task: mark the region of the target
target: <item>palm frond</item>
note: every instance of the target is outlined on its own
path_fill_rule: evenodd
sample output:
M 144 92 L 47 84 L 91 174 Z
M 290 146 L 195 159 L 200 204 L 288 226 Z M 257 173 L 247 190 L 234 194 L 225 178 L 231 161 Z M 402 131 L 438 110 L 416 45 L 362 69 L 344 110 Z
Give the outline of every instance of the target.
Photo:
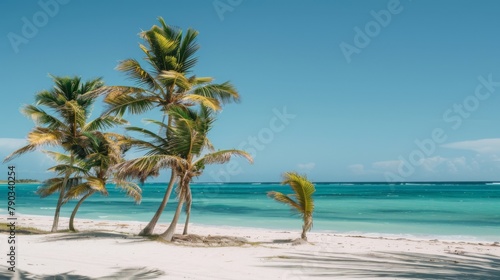
M 84 131 L 95 131 L 100 130 L 100 131 L 104 130 L 120 125 L 125 125 L 129 122 L 122 118 L 109 115 L 103 115 L 86 124 L 82 129 Z
M 67 102 L 62 106 L 61 106 L 59 110 L 64 118 L 69 122 L 70 131 L 71 130 L 75 130 L 84 126 L 87 118 L 87 113 L 84 108 L 79 105 L 77 101 L 73 100 Z
M 71 156 L 68 155 L 64 153 L 52 151 L 43 150 L 42 152 L 48 155 L 54 160 L 58 162 L 66 163 L 68 164 L 72 161 Z
M 227 162 L 234 156 L 238 156 L 246 159 L 251 163 L 253 163 L 253 158 L 247 152 L 240 150 L 232 149 L 230 150 L 224 150 L 211 153 L 205 155 L 201 158 L 196 161 L 195 164 L 196 164 L 200 163 L 205 165 L 210 164 L 222 164 Z
M 67 154 L 53 151 L 49 151 L 43 150 L 45 151 L 41 151 L 46 154 L 52 158 L 52 159 L 61 164 L 58 164 L 49 168 L 48 171 L 55 172 L 61 176 L 68 173 L 68 172 L 74 176 L 83 176 L 87 174 L 90 169 L 85 165 L 85 161 L 81 160 L 77 158 L 73 158 Z
M 149 177 L 155 177 L 159 175 L 159 171 L 164 168 L 171 168 L 177 165 L 185 164 L 184 160 L 178 157 L 169 155 L 151 155 L 137 158 L 120 163 L 114 166 L 114 170 L 116 170 L 116 176 L 119 180 L 123 180 L 127 178 L 135 178 L 144 181 Z
M 178 52 L 177 58 L 181 65 L 181 69 L 176 69 L 182 73 L 187 73 L 194 67 L 197 62 L 197 58 L 193 56 L 199 48 L 199 46 L 196 42 L 196 38 L 199 34 L 196 30 L 188 29 L 180 45 Z
M 267 192 L 267 196 L 281 203 L 286 204 L 292 207 L 292 209 L 300 213 L 302 212 L 302 208 L 300 204 L 299 204 L 287 195 L 284 194 L 280 192 L 270 191 L 271 192 Z
M 65 203 L 70 200 L 72 199 L 76 199 L 80 197 L 89 193 L 90 192 L 95 191 L 89 186 L 88 182 L 85 182 L 74 186 L 68 190 L 65 194 L 64 201 Z
M 128 59 L 120 62 L 116 69 L 120 71 L 125 72 L 129 78 L 133 80 L 139 85 L 143 86 L 143 85 L 147 86 L 149 90 L 153 91 L 154 90 L 159 90 L 160 88 L 153 76 L 144 69 L 142 67 L 138 61 L 134 59 Z
M 127 127 L 126 130 L 130 132 L 136 132 L 141 134 L 145 137 L 149 138 L 155 143 L 167 144 L 166 143 L 166 139 L 163 137 L 151 131 L 144 128 L 138 127 Z
M 61 190 L 62 186 L 63 186 L 64 178 L 62 177 L 55 177 L 57 178 L 52 178 L 45 181 L 43 183 L 37 190 L 36 193 L 43 198 L 53 194 Z M 66 189 L 70 189 L 80 184 L 81 184 L 82 178 L 80 177 L 71 177 L 73 178 L 69 178 L 66 185 Z
M 46 169 L 49 171 L 54 172 L 61 176 L 69 172 L 74 175 L 77 176 L 85 176 L 88 172 L 89 170 L 85 168 L 74 165 L 60 164 L 59 164 Z
M 168 153 L 166 147 L 166 143 L 165 146 L 160 145 L 156 145 L 156 144 L 146 140 L 143 140 L 131 138 L 132 139 L 124 140 L 122 143 L 131 147 L 133 147 L 139 151 L 146 151 L 146 155 L 159 155 Z
M 141 201 L 142 197 L 142 189 L 136 184 L 132 182 L 129 182 L 121 180 L 116 180 L 115 183 L 116 183 L 116 187 L 121 189 L 125 191 L 127 196 L 132 197 L 138 205 Z
M 38 106 L 42 105 L 52 109 L 57 109 L 58 107 L 63 105 L 67 100 L 65 97 L 52 91 L 49 91 L 45 90 L 40 92 L 35 95 L 35 104 Z
M 43 182 L 43 184 L 37 189 L 36 193 L 43 198 L 51 195 L 61 190 L 61 188 L 64 178 L 53 178 Z
M 194 85 L 192 86 L 197 86 L 211 83 L 214 79 L 215 78 L 209 77 L 201 77 L 191 76 L 189 79 L 190 84 Z
M 157 74 L 164 70 L 170 70 L 175 69 L 169 63 L 168 57 L 172 56 L 173 52 L 177 49 L 178 45 L 178 40 L 173 39 L 168 36 L 162 29 L 157 26 L 153 26 L 151 29 L 142 33 L 142 36 L 149 46 L 149 48 L 146 53 L 148 57 L 150 63 L 156 70 Z
M 105 98 L 105 102 L 109 105 L 107 109 L 104 113 L 104 115 L 115 114 L 120 117 L 124 115 L 127 111 L 132 114 L 140 114 L 148 111 L 154 108 L 156 99 L 154 96 L 138 95 L 133 96 L 125 94 L 119 95 L 114 93 L 112 98 Z
M 147 31 L 148 38 L 153 41 L 156 48 L 160 50 L 162 54 L 167 54 L 173 51 L 177 48 L 178 44 L 178 42 L 177 41 L 167 37 L 162 33 L 164 32 L 158 32 L 158 30 L 154 28 L 152 28 L 148 33 Z
M 162 71 L 158 78 L 162 82 L 167 85 L 174 85 L 184 90 L 189 90 L 192 86 L 189 81 L 184 75 L 184 74 L 171 70 L 167 71 Z
M 32 119 L 36 124 L 41 126 L 45 126 L 52 129 L 64 129 L 66 128 L 66 124 L 60 120 L 46 112 L 42 109 L 33 105 L 27 105 L 21 109 L 21 112 L 25 115 Z
M 214 98 L 201 95 L 191 94 L 185 94 L 187 95 L 183 95 L 182 100 L 185 102 L 191 102 L 197 104 L 202 104 L 202 105 L 211 109 L 215 111 L 217 111 L 221 110 L 221 106 L 219 101 L 218 100 Z
M 292 172 L 288 172 L 283 175 L 284 179 L 282 182 L 283 185 L 288 184 L 292 189 L 299 205 L 301 205 L 303 214 L 308 213 L 312 213 L 314 210 L 314 202 L 312 196 L 315 191 L 314 185 L 304 176 L 299 175 L 298 173 Z
M 91 176 L 87 176 L 86 179 L 88 185 L 91 189 L 99 192 L 103 194 L 104 195 L 108 195 L 108 192 L 106 188 L 106 183 L 105 179 L 97 177 Z
M 13 152 L 4 159 L 3 162 L 4 163 L 8 162 L 21 155 L 25 153 L 30 152 L 36 150 L 37 146 L 32 144 L 29 144 Z
M 182 31 L 177 28 L 167 25 L 162 17 L 158 17 L 158 21 L 160 22 L 162 29 L 163 34 L 169 39 L 178 41 L 181 35 L 182 35 Z
M 106 95 L 104 101 L 107 103 L 112 103 L 110 104 L 117 103 L 113 101 L 113 100 L 123 95 L 137 95 L 139 96 L 147 92 L 151 93 L 144 89 L 139 87 L 125 86 L 106 86 L 102 88 L 101 87 L 102 93 Z
M 208 84 L 200 86 L 195 89 L 193 93 L 196 95 L 203 96 L 208 98 L 215 99 L 224 104 L 229 103 L 233 101 L 238 102 L 240 98 L 238 92 L 234 86 L 230 82 L 226 82 L 221 84 Z
M 64 136 L 62 132 L 63 131 L 48 129 L 50 128 L 36 127 L 28 134 L 28 142 L 29 144 L 37 147 L 44 146 L 53 146 L 58 145 L 61 143 Z
M 87 104 L 92 104 L 95 100 L 96 98 L 102 94 L 102 92 L 100 89 L 104 87 L 104 83 L 103 79 L 100 77 L 94 79 L 88 80 L 80 86 L 78 100 L 80 101 L 80 106 L 82 103 Z

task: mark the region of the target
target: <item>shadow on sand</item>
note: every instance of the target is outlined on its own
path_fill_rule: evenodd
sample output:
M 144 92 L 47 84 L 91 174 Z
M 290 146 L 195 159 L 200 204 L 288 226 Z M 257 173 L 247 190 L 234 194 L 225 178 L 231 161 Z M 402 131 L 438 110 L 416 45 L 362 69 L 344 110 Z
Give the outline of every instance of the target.
M 60 234 L 54 233 L 56 234 L 49 234 L 44 238 L 44 242 L 66 241 L 73 240 L 77 240 L 94 239 L 92 240 L 101 239 L 116 239 L 118 238 L 130 240 L 132 242 L 148 241 L 148 239 L 140 236 L 122 233 L 111 232 L 101 231 L 87 231 L 67 234 L 69 233 Z
M 118 271 L 110 275 L 96 278 L 91 278 L 87 276 L 72 274 L 71 272 L 54 275 L 35 275 L 25 271 L 18 270 L 14 273 L 10 271 L 9 272 L 5 266 L 0 266 L 0 280 L 6 279 L 19 280 L 78 280 L 86 280 L 95 279 L 100 280 L 123 279 L 157 279 L 161 276 L 166 275 L 163 271 L 155 269 L 137 268 L 125 268 Z
M 450 254 L 449 256 L 441 256 L 429 254 L 413 253 L 374 252 L 369 254 L 348 254 L 321 252 L 315 253 L 296 253 L 283 256 L 276 256 L 269 258 L 274 262 L 271 266 L 285 269 L 287 271 L 285 279 L 302 279 L 327 278 L 336 279 L 340 278 L 349 279 L 376 278 L 405 279 L 466 279 L 470 280 L 489 279 L 500 279 L 500 258 L 496 256 L 475 254 L 463 255 Z

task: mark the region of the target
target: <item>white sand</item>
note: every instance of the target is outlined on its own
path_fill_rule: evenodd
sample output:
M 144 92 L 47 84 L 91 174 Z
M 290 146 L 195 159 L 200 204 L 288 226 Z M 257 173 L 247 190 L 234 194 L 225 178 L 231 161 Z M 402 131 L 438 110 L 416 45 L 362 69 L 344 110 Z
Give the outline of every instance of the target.
M 249 241 L 258 243 L 235 247 L 194 247 L 164 243 L 136 236 L 145 223 L 134 222 L 98 221 L 79 219 L 74 225 L 82 232 L 33 235 L 17 235 L 17 275 L 11 274 L 5 265 L 5 253 L 1 251 L 0 279 L 10 279 L 39 279 L 43 276 L 68 276 L 67 279 L 138 279 L 354 279 L 500 279 L 500 244 L 490 242 L 480 243 L 392 238 L 356 237 L 312 232 L 308 234 L 310 244 L 294 245 L 286 241 L 300 236 L 299 230 L 292 232 L 247 228 L 215 227 L 190 225 L 190 233 L 202 235 L 221 235 L 243 237 Z M 19 218 L 18 225 L 50 230 L 51 217 L 25 215 Z M 6 252 L 7 234 L 1 233 L 2 250 Z M 61 218 L 60 229 L 67 228 L 68 218 Z M 166 229 L 166 225 L 160 225 L 155 232 L 160 233 Z M 180 224 L 177 231 L 183 230 Z

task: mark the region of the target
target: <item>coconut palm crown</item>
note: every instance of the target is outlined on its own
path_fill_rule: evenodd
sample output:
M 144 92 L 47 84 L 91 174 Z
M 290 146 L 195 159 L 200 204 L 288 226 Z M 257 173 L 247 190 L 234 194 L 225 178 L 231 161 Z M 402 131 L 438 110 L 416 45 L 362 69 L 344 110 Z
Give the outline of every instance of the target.
M 195 55 L 200 46 L 195 42 L 199 32 L 189 28 L 185 34 L 179 29 L 170 26 L 160 17 L 160 26 L 155 25 L 149 30 L 145 31 L 140 34 L 145 44 L 139 44 L 150 67 L 143 67 L 136 59 L 127 59 L 119 63 L 116 69 L 124 73 L 138 86 L 107 86 L 100 92 L 106 94 L 105 102 L 109 105 L 106 114 L 113 114 L 122 115 L 127 111 L 132 114 L 140 114 L 157 107 L 165 114 L 168 114 L 168 110 L 173 106 L 189 107 L 197 104 L 201 104 L 214 110 L 221 110 L 221 104 L 239 100 L 239 94 L 230 82 L 214 83 L 212 77 L 198 77 L 190 74 L 197 62 Z

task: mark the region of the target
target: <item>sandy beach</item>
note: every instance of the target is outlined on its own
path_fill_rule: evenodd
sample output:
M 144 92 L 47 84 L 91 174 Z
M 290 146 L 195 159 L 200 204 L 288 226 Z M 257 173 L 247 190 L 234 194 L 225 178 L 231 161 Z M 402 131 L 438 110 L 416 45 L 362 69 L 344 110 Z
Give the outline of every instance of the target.
M 279 231 L 263 229 L 190 225 L 191 234 L 206 236 L 229 236 L 247 239 L 247 243 L 237 246 L 225 246 L 217 243 L 205 244 L 169 244 L 136 235 L 145 224 L 141 222 L 96 221 L 80 219 L 74 224 L 81 232 L 29 235 L 17 234 L 17 257 L 16 274 L 10 273 L 2 260 L 1 273 L 2 279 L 53 279 L 44 277 L 51 276 L 68 277 L 66 279 L 355 279 L 500 279 L 500 244 L 493 242 L 469 242 L 446 240 L 425 240 L 383 237 L 352 236 L 310 232 L 308 244 L 294 245 L 292 241 L 301 235 L 299 231 Z M 20 226 L 49 230 L 51 225 L 51 217 L 26 215 L 17 218 Z M 68 218 L 61 218 L 60 229 L 67 228 Z M 162 232 L 167 226 L 163 225 L 156 228 L 157 233 Z M 2 239 L 7 240 L 7 234 L 3 232 Z M 178 227 L 179 234 L 183 227 Z

